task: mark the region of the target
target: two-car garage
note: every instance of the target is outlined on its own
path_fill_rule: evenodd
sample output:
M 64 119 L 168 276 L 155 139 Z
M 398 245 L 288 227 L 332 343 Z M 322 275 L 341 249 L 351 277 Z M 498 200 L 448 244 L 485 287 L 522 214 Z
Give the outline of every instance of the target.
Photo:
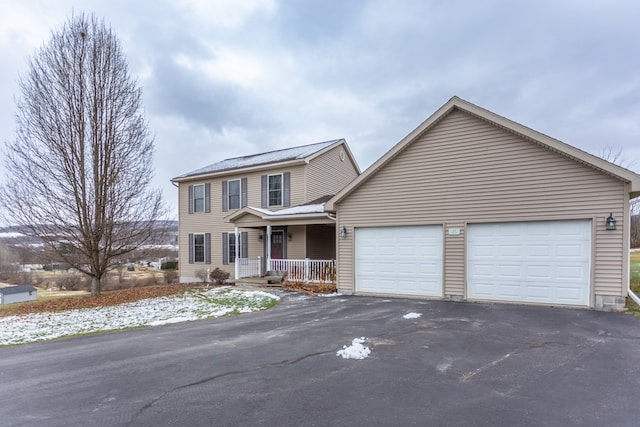
M 561 305 L 588 306 L 590 302 L 591 240 L 592 228 L 590 220 L 569 220 L 565 221 L 542 221 L 468 224 L 466 228 L 466 299 L 473 300 L 502 301 Z M 357 293 L 363 293 L 435 297 L 443 297 L 443 261 L 445 229 L 441 225 L 393 227 L 363 227 L 355 230 L 355 280 Z
M 531 304 L 588 307 L 605 311 L 624 310 L 629 287 L 630 198 L 640 197 L 640 175 L 597 157 L 454 96 L 325 204 L 325 211 L 335 213 L 337 231 L 337 284 L 339 292 L 389 296 L 411 296 L 456 301 L 499 301 Z

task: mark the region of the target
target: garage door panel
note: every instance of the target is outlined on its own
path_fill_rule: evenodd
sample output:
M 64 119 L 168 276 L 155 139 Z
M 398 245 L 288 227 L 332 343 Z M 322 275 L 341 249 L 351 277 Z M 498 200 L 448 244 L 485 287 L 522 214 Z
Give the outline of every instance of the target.
M 443 231 L 442 226 L 415 226 L 413 227 L 389 227 L 359 228 L 355 229 L 356 292 L 425 296 L 442 296 L 442 273 Z
M 591 220 L 577 220 L 575 221 L 549 221 L 525 223 L 469 224 L 467 231 L 467 294 L 470 299 L 499 300 L 556 304 L 588 305 L 590 292 L 591 240 Z M 492 253 L 488 251 L 489 246 L 494 248 Z

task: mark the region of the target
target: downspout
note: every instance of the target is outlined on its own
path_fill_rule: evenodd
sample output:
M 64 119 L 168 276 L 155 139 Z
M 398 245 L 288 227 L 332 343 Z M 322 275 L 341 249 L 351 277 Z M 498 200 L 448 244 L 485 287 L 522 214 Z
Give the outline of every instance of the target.
M 628 291 L 628 295 L 639 307 L 640 305 L 640 297 L 639 297 L 632 291 L 630 286 L 629 286 Z

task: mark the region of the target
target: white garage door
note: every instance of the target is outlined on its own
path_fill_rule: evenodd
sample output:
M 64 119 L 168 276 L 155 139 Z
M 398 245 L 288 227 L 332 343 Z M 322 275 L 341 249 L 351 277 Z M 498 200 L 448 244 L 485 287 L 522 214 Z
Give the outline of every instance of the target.
M 443 260 L 443 226 L 412 226 L 410 227 L 390 227 L 358 228 L 355 232 L 355 272 L 356 292 L 366 292 L 384 294 L 425 296 L 442 296 L 443 292 L 442 266 Z
M 470 224 L 467 229 L 467 298 L 472 299 L 589 306 L 590 286 L 591 232 L 591 220 L 577 220 L 575 221 L 553 221 L 483 224 Z

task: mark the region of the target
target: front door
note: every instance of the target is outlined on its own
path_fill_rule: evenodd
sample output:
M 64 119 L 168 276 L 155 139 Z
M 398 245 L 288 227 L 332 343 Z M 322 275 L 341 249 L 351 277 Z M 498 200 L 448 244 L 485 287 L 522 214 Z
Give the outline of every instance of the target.
M 284 230 L 273 230 L 271 236 L 271 259 L 284 259 Z

